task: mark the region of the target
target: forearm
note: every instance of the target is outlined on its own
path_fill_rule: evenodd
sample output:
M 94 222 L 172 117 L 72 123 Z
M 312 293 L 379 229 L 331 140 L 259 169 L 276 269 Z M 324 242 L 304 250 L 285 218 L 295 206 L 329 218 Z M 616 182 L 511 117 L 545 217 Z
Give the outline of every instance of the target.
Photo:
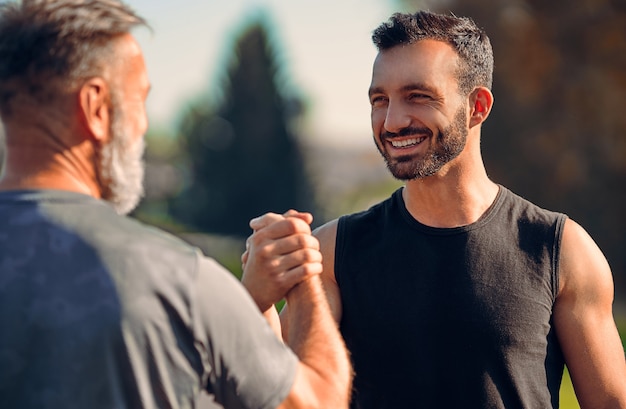
M 263 314 L 272 329 L 279 339 L 282 339 L 282 335 L 281 322 L 276 309 L 275 306 L 270 307 L 270 308 L 263 312 Z
M 316 276 L 299 284 L 287 294 L 288 314 L 288 327 L 283 329 L 286 336 L 287 343 L 300 359 L 303 364 L 311 371 L 319 384 L 319 389 L 324 391 L 324 399 L 329 399 L 327 405 L 338 408 L 347 407 L 351 388 L 352 370 L 344 343 L 333 318 L 321 284 L 321 280 Z

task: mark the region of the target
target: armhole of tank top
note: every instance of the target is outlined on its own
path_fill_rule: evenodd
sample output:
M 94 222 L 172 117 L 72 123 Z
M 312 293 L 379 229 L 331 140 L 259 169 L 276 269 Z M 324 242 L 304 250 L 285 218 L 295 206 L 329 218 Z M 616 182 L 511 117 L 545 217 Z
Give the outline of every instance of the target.
M 336 281 L 338 287 L 341 288 L 341 266 L 343 258 L 345 236 L 344 232 L 346 223 L 346 215 L 340 217 L 337 223 L 337 228 L 335 240 L 334 270 L 335 281 Z
M 553 287 L 552 292 L 553 302 L 555 302 L 558 295 L 560 282 L 560 255 L 562 239 L 564 227 L 567 217 L 565 214 L 559 214 L 556 221 L 555 230 L 553 249 L 552 272 L 552 285 Z

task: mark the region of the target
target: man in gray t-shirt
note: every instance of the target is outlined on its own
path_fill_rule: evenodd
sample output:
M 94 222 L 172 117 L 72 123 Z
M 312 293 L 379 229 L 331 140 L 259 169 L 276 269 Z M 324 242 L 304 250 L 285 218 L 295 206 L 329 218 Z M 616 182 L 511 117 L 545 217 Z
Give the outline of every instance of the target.
M 244 259 L 244 282 L 250 287 L 269 280 L 273 290 L 253 297 L 226 269 L 175 237 L 125 216 L 142 196 L 143 138 L 147 125 L 144 102 L 150 87 L 141 51 L 130 30 L 144 21 L 117 0 L 28 0 L 0 4 L 0 118 L 6 129 L 7 159 L 0 183 L 0 408 L 195 408 L 203 390 L 225 408 L 254 408 L 347 407 L 351 375 L 347 354 L 320 285 L 321 259 L 319 244 L 310 231 L 311 215 L 292 211 L 282 216 L 270 213 L 250 222 L 253 230 Z M 277 314 L 272 304 L 285 297 L 297 316 L 284 344 L 272 326 Z
M 58 190 L 0 192 L 0 319 L 3 331 L 0 341 L 0 407 L 61 407 L 69 405 L 86 408 L 157 407 L 192 407 L 202 386 L 228 407 L 277 407 L 289 393 L 296 369 L 297 358 L 273 333 L 246 292 L 233 276 L 212 260 L 204 257 L 195 249 L 166 234 L 116 214 L 111 206 L 90 196 Z

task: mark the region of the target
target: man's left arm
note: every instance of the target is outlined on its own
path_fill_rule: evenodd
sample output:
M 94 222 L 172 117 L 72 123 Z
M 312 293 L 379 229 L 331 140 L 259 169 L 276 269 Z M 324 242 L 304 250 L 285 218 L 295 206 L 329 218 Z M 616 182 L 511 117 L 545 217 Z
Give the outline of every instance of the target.
M 581 408 L 626 408 L 626 364 L 624 352 L 612 313 L 614 290 L 612 274 L 609 266 L 602 252 L 584 229 L 573 221 L 568 219 L 565 224 L 561 246 L 559 276 L 559 291 L 554 310 L 554 323 L 576 394 Z

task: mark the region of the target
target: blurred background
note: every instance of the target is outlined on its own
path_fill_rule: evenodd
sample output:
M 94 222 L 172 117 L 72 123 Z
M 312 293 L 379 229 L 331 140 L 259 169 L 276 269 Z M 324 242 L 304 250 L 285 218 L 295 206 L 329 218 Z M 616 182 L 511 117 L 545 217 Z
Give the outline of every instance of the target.
M 401 185 L 390 177 L 372 142 L 367 94 L 375 51 L 370 39 L 372 30 L 396 11 L 414 11 L 420 8 L 472 17 L 490 35 L 495 53 L 494 110 L 483 128 L 482 147 L 490 178 L 543 207 L 564 212 L 585 227 L 605 253 L 614 272 L 616 288 L 616 319 L 623 329 L 626 323 L 626 84 L 626 0 L 316 0 L 231 0 L 226 2 L 191 0 L 128 0 L 129 4 L 150 22 L 153 31 L 140 30 L 136 34 L 144 50 L 153 88 L 148 101 L 149 123 L 145 198 L 133 216 L 171 231 L 203 249 L 239 275 L 244 240 L 250 232 L 247 220 L 268 211 L 282 212 L 292 207 L 313 212 L 316 226 L 347 212 L 359 211 L 384 198 Z M 567 394 L 562 407 L 576 407 Z

